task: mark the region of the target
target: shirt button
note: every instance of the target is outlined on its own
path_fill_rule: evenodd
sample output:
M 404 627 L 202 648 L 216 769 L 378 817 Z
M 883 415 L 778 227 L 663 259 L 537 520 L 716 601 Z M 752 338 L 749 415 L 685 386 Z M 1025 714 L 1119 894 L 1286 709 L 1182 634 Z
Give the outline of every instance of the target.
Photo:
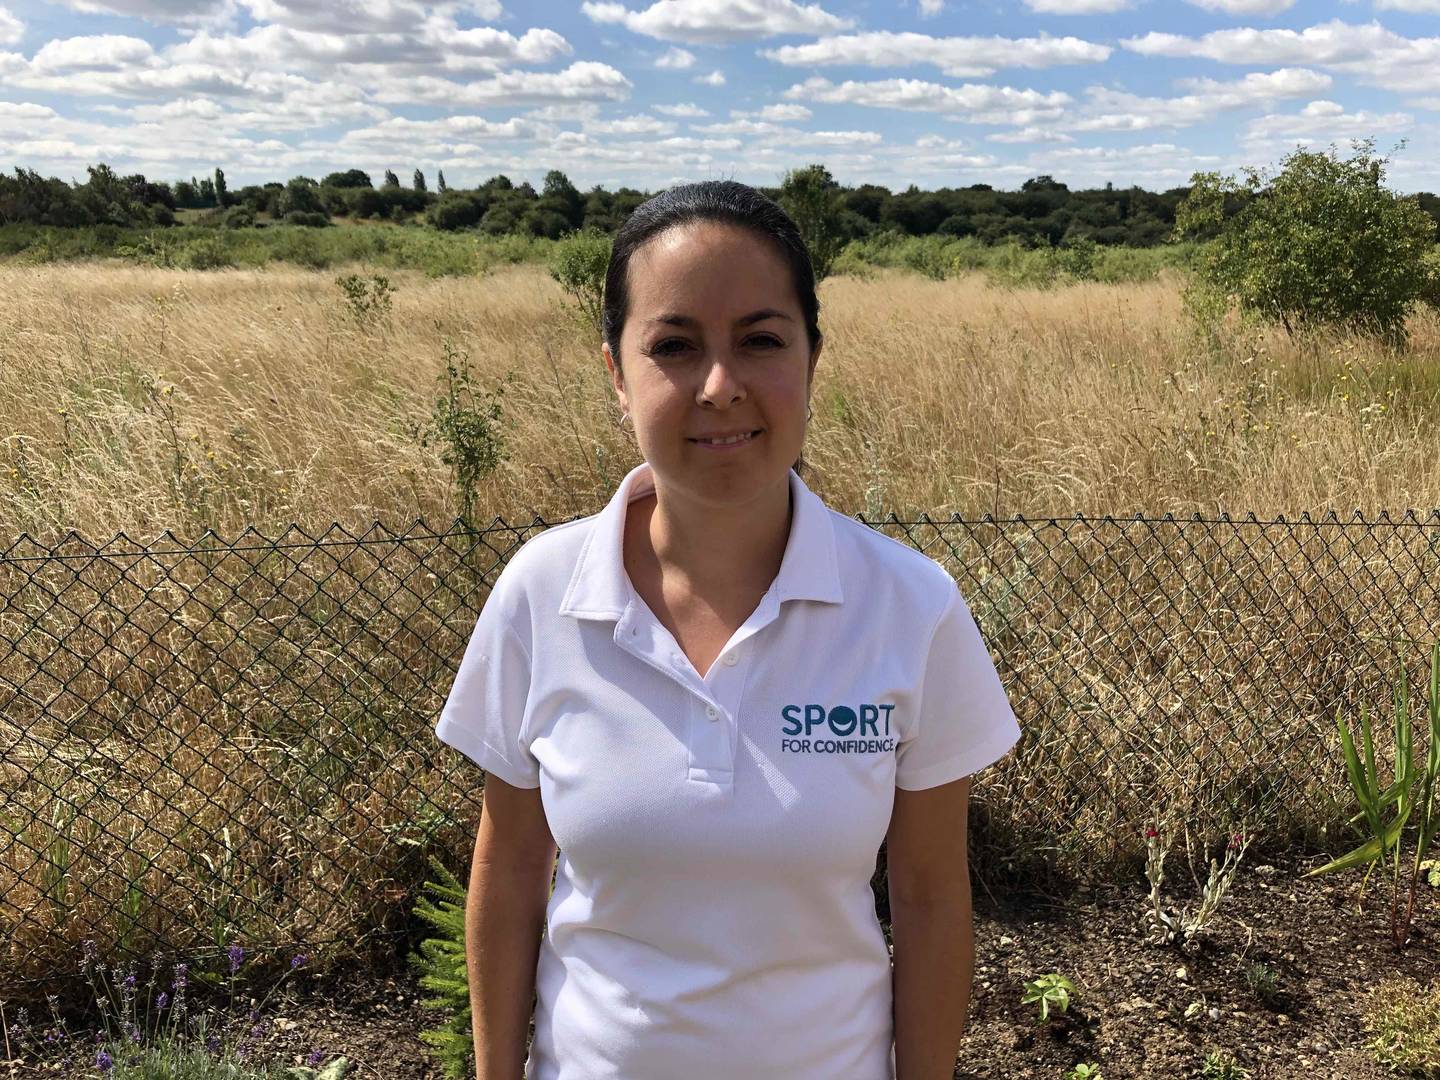
M 716 708 L 712 706 L 707 706 L 706 711 L 707 717 L 713 720 L 718 718 L 718 712 Z
M 730 652 L 723 659 L 724 666 L 735 666 L 738 661 L 738 655 L 734 652 Z

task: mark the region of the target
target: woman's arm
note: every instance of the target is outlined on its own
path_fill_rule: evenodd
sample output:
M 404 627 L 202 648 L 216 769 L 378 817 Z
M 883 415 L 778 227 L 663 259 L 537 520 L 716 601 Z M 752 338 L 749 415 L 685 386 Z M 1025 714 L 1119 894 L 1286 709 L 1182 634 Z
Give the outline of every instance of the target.
M 486 776 L 466 901 L 466 956 L 478 1080 L 519 1080 L 523 1075 L 527 1037 L 531 1016 L 539 947 L 557 851 L 542 808 L 540 790 L 511 786 L 491 773 Z
M 970 786 L 969 776 L 917 792 L 898 788 L 887 838 L 887 872 L 893 945 L 893 992 L 897 1080 L 950 1080 L 966 1022 L 974 968 L 973 927 L 966 832 Z

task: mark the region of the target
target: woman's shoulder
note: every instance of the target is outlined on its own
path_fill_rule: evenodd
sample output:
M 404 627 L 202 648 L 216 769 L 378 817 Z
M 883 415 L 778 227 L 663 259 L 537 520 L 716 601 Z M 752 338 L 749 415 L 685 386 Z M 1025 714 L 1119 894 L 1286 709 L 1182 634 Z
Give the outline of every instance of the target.
M 949 591 L 957 586 L 948 571 L 934 558 L 917 548 L 857 519 L 828 507 L 836 540 L 837 558 L 844 584 L 868 582 L 936 598 L 942 607 L 948 600 Z
M 502 554 L 503 564 L 492 590 L 508 594 L 517 601 L 523 597 L 532 601 L 554 592 L 556 604 L 594 530 L 598 513 L 549 526 L 532 535 L 508 552 Z

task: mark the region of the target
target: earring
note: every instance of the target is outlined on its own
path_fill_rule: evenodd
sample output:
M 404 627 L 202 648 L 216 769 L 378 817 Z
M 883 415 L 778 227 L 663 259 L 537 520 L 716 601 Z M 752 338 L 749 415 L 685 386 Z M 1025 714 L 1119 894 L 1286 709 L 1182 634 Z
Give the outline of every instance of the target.
M 807 423 L 813 419 L 813 405 L 807 405 Z
M 626 422 L 630 420 L 630 415 L 627 408 L 627 410 L 622 410 L 622 413 L 619 424 L 620 430 L 625 431 L 626 429 Z M 633 428 L 633 420 L 632 422 L 632 430 Z

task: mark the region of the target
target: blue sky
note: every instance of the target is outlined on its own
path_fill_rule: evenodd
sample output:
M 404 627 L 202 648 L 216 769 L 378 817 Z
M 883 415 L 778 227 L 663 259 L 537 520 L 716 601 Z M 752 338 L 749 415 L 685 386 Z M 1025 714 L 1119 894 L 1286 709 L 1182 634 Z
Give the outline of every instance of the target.
M 929 188 L 985 182 L 1006 189 L 1044 172 L 1076 187 L 1113 184 L 1161 189 L 1187 183 L 1193 172 L 1272 164 L 1298 143 L 1321 148 L 1371 134 L 1383 152 L 1406 140 L 1392 161 L 1390 183 L 1403 190 L 1440 190 L 1440 0 L 1000 0 L 983 4 L 958 0 L 565 0 L 0 0 L 0 164 L 79 180 L 96 160 L 166 181 L 224 168 L 231 186 L 358 167 L 374 175 L 443 169 L 451 187 L 469 186 L 499 172 L 538 183 L 549 168 L 563 168 L 578 185 L 654 189 L 680 180 L 719 177 L 773 185 L 788 168 L 823 161 L 841 182 Z

